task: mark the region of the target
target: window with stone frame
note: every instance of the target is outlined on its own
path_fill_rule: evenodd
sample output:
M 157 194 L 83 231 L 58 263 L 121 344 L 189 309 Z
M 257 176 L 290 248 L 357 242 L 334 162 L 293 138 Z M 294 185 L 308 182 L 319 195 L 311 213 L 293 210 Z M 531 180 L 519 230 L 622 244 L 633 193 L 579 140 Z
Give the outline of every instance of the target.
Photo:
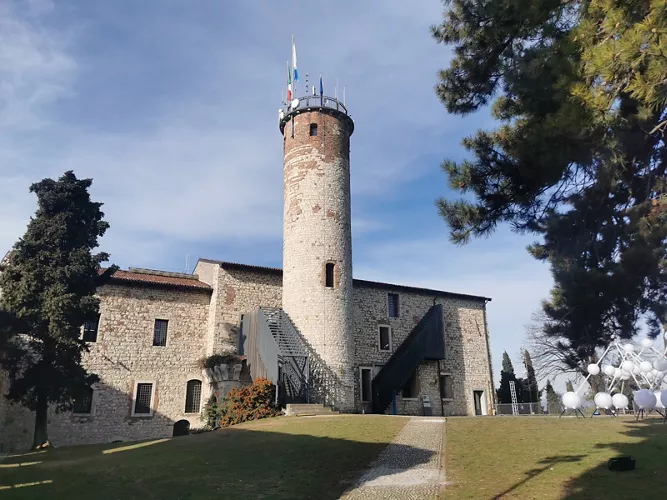
M 90 414 L 92 410 L 93 389 L 89 387 L 82 390 L 74 399 L 72 409 L 72 413 L 79 414 Z
M 402 398 L 407 399 L 411 399 L 418 398 L 420 391 L 420 387 L 418 373 L 417 368 L 412 374 L 408 381 L 402 389 Z
M 450 373 L 440 373 L 440 391 L 441 399 L 450 400 L 454 398 L 453 393 L 453 387 L 452 378 Z
M 83 329 L 83 335 L 82 340 L 85 342 L 96 342 L 97 340 L 100 315 L 98 314 L 95 319 L 84 322 Z
M 335 264 L 331 262 L 327 262 L 325 265 L 325 286 L 329 288 L 333 288 L 334 286 L 334 276 Z
M 378 328 L 378 346 L 380 351 L 391 351 L 391 328 L 386 325 L 380 325 Z
M 360 367 L 360 377 L 361 399 L 362 402 L 372 402 L 372 369 L 369 367 Z
M 395 293 L 388 293 L 388 316 L 391 318 L 399 318 L 399 295 Z
M 168 320 L 160 319 L 156 319 L 154 326 L 154 333 L 153 346 L 166 346 L 168 327 Z
M 152 415 L 153 387 L 153 383 L 144 382 L 136 383 L 135 394 L 133 411 L 133 415 L 146 416 Z
M 185 413 L 199 413 L 200 409 L 202 382 L 199 380 L 194 379 L 187 382 L 186 390 Z

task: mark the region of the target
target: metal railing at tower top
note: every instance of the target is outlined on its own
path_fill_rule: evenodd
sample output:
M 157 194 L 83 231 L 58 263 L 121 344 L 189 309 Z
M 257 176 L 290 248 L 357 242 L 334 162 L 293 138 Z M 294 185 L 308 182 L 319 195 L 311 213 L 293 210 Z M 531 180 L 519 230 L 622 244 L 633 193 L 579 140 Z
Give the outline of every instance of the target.
M 349 116 L 348 110 L 344 104 L 336 98 L 332 97 L 316 95 L 306 95 L 293 100 L 285 105 L 281 110 L 283 114 L 288 114 L 295 111 L 304 110 L 315 107 L 320 108 L 326 108 L 336 110 Z

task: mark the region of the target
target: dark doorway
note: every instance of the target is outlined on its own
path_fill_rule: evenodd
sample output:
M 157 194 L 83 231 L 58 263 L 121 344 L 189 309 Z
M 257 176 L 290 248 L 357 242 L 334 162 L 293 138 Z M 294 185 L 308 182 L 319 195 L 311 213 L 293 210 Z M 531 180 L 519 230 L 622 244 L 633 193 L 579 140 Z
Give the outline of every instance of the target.
M 173 437 L 184 436 L 189 434 L 190 423 L 186 420 L 180 420 L 175 423 L 173 427 Z
M 474 399 L 475 411 L 475 415 L 483 415 L 482 404 L 483 391 L 473 391 Z

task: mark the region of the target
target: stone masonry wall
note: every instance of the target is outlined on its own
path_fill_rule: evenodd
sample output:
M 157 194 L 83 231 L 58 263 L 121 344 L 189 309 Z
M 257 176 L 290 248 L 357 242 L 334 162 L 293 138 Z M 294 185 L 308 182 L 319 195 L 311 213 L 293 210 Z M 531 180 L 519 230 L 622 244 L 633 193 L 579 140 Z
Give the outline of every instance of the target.
M 100 379 L 94 391 L 91 415 L 50 412 L 48 427 L 50 441 L 56 446 L 166 437 L 172 436 L 174 422 L 183 419 L 188 420 L 192 428 L 204 426 L 199 413 L 185 414 L 186 385 L 190 379 L 202 380 L 201 407 L 206 403 L 208 383 L 198 365 L 198 361 L 205 356 L 205 340 L 210 298 L 210 291 L 189 291 L 121 285 L 106 285 L 99 290 L 101 314 L 97 342 L 90 343 L 90 352 L 84 355 L 83 361 L 88 370 L 99 375 Z M 34 415 L 14 406 L 11 425 L 4 429 L 11 438 L 6 446 L 15 450 L 28 448 L 32 442 Z M 132 398 L 136 382 L 152 382 L 154 394 L 153 416 L 149 417 L 131 417 Z M 168 319 L 167 341 L 164 347 L 153 346 L 154 319 Z
M 483 302 L 478 300 L 464 300 L 419 293 L 408 293 L 404 291 L 355 285 L 354 298 L 355 328 L 355 400 L 359 411 L 370 411 L 370 404 L 361 404 L 360 385 L 360 367 L 375 367 L 375 373 L 389 358 L 434 303 L 444 305 L 446 359 L 441 364 L 441 372 L 451 374 L 454 397 L 450 400 L 443 400 L 441 404 L 437 371 L 437 362 L 425 362 L 418 368 L 420 395 L 430 395 L 433 414 L 442 414 L 443 406 L 445 415 L 475 415 L 473 391 L 483 390 L 489 415 L 493 406 L 493 395 Z M 397 399 L 398 413 L 407 414 L 422 414 L 422 404 L 418 398 L 403 400 L 399 394 Z M 388 353 L 379 349 L 379 325 L 391 326 L 391 349 Z M 388 292 L 399 293 L 399 318 L 388 318 Z
M 294 132 L 292 137 L 292 122 L 287 122 L 284 131 L 284 216 L 283 261 L 283 308 L 309 344 L 313 372 L 311 400 L 329 405 L 341 411 L 352 411 L 354 407 L 352 331 L 353 327 L 352 296 L 352 260 L 349 146 L 351 132 L 346 121 L 337 115 L 312 110 L 293 116 Z M 328 262 L 334 265 L 333 287 L 325 287 L 325 267 Z M 317 135 L 311 135 L 311 125 L 317 128 Z

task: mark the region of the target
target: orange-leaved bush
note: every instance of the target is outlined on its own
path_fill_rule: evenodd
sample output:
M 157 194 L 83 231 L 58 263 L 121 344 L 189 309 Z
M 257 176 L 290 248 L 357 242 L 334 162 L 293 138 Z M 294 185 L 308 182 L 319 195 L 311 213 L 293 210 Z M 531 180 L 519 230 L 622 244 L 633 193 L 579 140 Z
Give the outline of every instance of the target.
M 279 409 L 275 407 L 274 403 L 275 397 L 275 386 L 268 380 L 264 378 L 258 378 L 251 385 L 244 387 L 231 390 L 224 398 L 221 407 L 219 423 L 221 427 L 225 427 L 247 421 L 276 416 L 280 413 Z

